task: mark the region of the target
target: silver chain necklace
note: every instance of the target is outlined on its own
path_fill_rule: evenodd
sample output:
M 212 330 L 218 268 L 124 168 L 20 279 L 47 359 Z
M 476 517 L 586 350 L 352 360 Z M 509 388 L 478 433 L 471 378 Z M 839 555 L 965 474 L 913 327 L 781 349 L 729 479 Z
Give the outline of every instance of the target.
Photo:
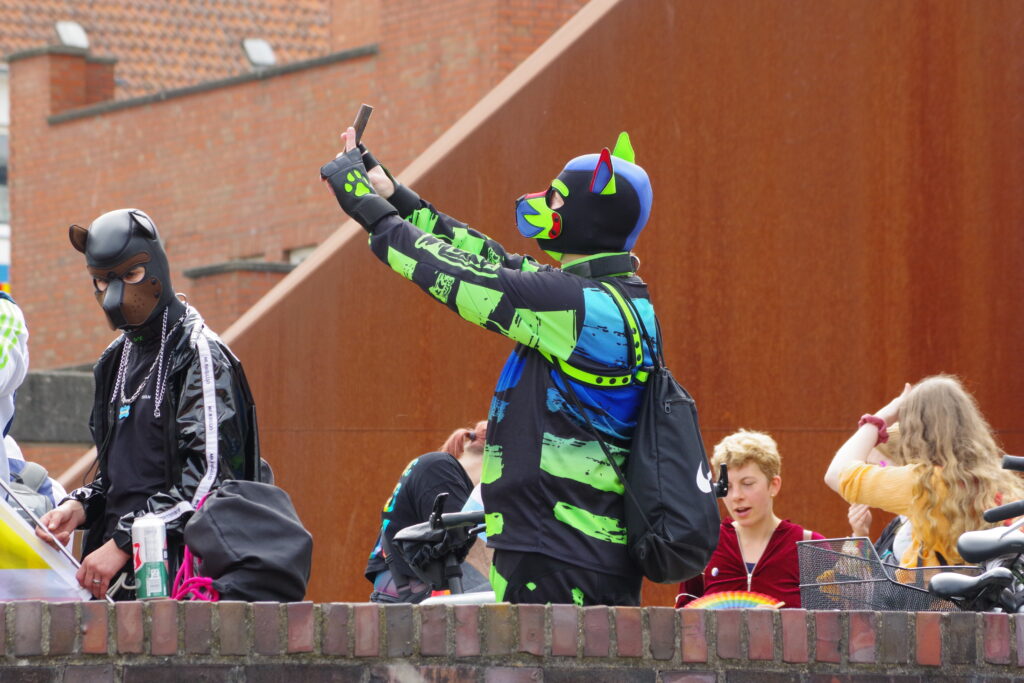
M 154 417 L 158 419 L 161 415 L 160 407 L 166 388 L 166 377 L 163 360 L 168 337 L 184 319 L 187 314 L 187 310 L 172 326 L 170 330 L 167 329 L 168 309 L 164 309 L 161 332 L 161 344 L 157 355 L 139 386 L 130 398 L 125 395 L 126 375 L 129 359 L 134 346 L 133 342 L 124 334 L 123 350 L 110 403 L 114 403 L 119 397 L 121 406 L 118 412 L 118 419 L 124 419 L 130 415 L 131 407 L 141 394 L 156 370 L 157 376 L 157 384 L 154 397 Z

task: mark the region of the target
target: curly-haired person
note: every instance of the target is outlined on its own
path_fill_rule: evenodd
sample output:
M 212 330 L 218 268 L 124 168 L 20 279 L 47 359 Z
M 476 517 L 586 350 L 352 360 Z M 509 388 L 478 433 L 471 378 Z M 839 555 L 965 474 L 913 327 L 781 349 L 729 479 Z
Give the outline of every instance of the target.
M 898 559 L 902 567 L 930 566 L 963 563 L 956 549 L 957 538 L 965 531 L 994 526 L 983 521 L 983 511 L 1006 501 L 1024 498 L 1024 486 L 1017 474 L 1001 469 L 1002 452 L 973 398 L 954 376 L 940 375 L 925 378 L 913 386 L 907 384 L 903 392 L 876 413 L 863 415 L 857 430 L 836 453 L 825 475 L 825 483 L 850 503 L 862 503 L 908 517 L 912 525 L 911 543 Z M 887 426 L 897 422 L 900 433 L 899 456 L 903 466 L 879 467 L 865 462 L 874 445 L 887 441 Z

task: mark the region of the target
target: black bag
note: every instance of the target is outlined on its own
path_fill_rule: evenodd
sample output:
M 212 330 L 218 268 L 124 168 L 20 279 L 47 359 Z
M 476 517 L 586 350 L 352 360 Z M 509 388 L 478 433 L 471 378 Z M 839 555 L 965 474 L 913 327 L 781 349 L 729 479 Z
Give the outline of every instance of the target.
M 589 419 L 568 379 L 556 362 L 571 398 L 597 439 L 608 460 L 625 488 L 625 521 L 629 554 L 647 579 L 660 583 L 674 583 L 690 579 L 703 571 L 717 545 L 721 520 L 698 422 L 695 402 L 664 364 L 659 326 L 657 345 L 653 343 L 639 314 L 627 294 L 615 280 L 615 287 L 602 280 L 620 308 L 628 334 L 630 313 L 639 325 L 644 341 L 652 351 L 654 364 L 649 373 L 624 474 L 612 457 L 606 443 Z M 631 370 L 635 376 L 638 369 L 631 359 Z
M 201 559 L 199 574 L 213 579 L 213 585 L 223 600 L 296 602 L 304 599 L 310 574 L 312 557 L 312 536 L 303 526 L 287 493 L 279 487 L 266 483 L 238 480 L 229 480 L 222 483 L 206 500 L 184 527 L 184 540 L 190 551 Z

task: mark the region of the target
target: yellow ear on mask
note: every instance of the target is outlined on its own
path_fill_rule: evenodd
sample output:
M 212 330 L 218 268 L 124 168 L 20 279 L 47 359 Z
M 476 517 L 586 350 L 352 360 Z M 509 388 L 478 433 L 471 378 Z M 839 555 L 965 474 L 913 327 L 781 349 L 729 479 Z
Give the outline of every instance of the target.
M 623 131 L 619 135 L 612 153 L 613 156 L 623 159 L 631 163 L 635 163 L 635 154 L 631 144 L 629 136 L 627 132 Z

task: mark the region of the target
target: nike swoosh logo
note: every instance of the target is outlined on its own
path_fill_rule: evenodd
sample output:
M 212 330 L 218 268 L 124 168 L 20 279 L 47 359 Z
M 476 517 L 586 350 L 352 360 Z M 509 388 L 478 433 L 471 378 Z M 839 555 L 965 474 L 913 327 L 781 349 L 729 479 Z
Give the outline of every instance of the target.
M 706 475 L 701 472 L 705 464 L 701 463 L 700 462 L 696 474 L 696 485 L 701 492 L 708 494 L 712 492 L 711 483 L 710 470 Z

